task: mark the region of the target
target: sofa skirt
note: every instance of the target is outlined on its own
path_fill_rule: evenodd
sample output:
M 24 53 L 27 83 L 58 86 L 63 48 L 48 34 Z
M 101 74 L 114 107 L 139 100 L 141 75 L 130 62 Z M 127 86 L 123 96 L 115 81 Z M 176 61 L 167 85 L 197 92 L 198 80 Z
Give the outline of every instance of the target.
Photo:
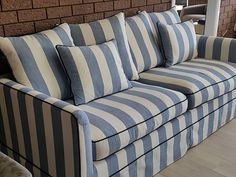
M 182 115 L 172 120 L 146 136 L 129 145 L 123 149 L 104 159 L 99 161 L 94 161 L 94 177 L 110 177 L 108 176 L 117 177 L 151 177 L 182 157 L 184 156 L 189 149 L 197 145 L 221 127 L 236 117 L 236 91 L 233 91 L 218 98 L 208 102 L 194 109 L 190 110 Z M 3 145 L 1 145 L 0 150 L 4 153 L 17 161 L 27 168 L 35 177 L 44 177 L 49 175 L 45 173 L 36 166 L 20 156 L 19 154 L 15 153 L 10 149 Z
M 200 143 L 212 134 L 218 129 L 234 118 L 236 118 L 236 90 L 231 92 L 191 110 L 167 123 L 155 131 L 114 154 L 103 160 L 94 162 L 94 169 L 95 177 L 106 177 L 110 176 L 115 177 L 151 177 L 182 157 L 186 154 L 187 150 Z

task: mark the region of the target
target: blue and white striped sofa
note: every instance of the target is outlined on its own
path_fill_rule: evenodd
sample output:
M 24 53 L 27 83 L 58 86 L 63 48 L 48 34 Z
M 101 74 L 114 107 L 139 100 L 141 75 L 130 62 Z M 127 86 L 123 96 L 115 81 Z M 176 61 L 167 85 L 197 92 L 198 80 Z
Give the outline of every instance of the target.
M 51 176 L 58 177 L 116 177 L 120 176 L 127 177 L 150 177 L 162 170 L 185 155 L 188 150 L 201 142 L 225 124 L 236 117 L 236 40 L 213 37 L 198 36 L 198 59 L 191 60 L 168 68 L 156 68 L 140 73 L 140 81 L 132 81 L 133 88 L 101 98 L 80 106 L 74 106 L 71 100 L 62 101 L 22 85 L 12 80 L 4 78 L 0 80 L 0 147 L 1 151 L 25 166 L 34 176 L 39 177 Z

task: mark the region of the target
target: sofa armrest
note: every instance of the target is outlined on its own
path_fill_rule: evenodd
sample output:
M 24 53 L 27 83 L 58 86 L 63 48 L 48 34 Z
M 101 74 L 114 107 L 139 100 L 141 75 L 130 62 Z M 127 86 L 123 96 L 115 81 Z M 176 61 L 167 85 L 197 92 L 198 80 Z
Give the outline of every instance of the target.
M 29 88 L 7 79 L 0 79 L 0 142 L 14 151 L 38 168 L 51 176 L 90 177 L 93 171 L 91 139 L 89 121 L 86 114 L 79 108 L 63 101 L 53 98 Z
M 197 4 L 199 5 L 195 5 L 184 7 L 182 11 L 181 12 L 180 16 L 181 18 L 186 15 L 193 14 L 199 14 L 206 15 L 206 9 L 207 7 L 206 6 L 208 5 L 204 4 Z
M 198 57 L 201 58 L 211 59 L 225 61 L 225 62 L 229 62 L 236 63 L 236 39 L 230 38 L 226 38 L 210 36 L 197 35 L 198 47 Z

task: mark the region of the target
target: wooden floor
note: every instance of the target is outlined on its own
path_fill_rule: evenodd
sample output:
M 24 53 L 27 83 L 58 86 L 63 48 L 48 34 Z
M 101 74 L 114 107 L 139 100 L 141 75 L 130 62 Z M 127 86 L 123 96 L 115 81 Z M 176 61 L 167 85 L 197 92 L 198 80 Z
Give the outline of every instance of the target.
M 188 151 L 188 153 L 180 160 L 171 165 L 160 173 L 154 177 L 236 177 L 236 120 L 233 120 L 207 139 L 202 143 L 194 148 Z

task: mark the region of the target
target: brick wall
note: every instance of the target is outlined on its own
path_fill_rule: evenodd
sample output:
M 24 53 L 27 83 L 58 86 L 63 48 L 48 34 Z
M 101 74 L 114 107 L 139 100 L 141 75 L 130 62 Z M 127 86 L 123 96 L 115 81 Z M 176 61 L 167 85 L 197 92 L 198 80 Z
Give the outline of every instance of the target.
M 127 16 L 135 15 L 138 10 L 157 11 L 162 11 L 170 8 L 171 0 L 0 0 L 0 36 L 10 36 L 27 34 L 36 32 L 51 28 L 56 24 L 65 22 L 72 23 L 80 23 L 92 21 L 103 18 L 111 16 L 123 10 Z
M 189 5 L 203 4 L 206 4 L 207 2 L 207 0 L 189 0 Z
M 231 37 L 235 37 L 234 27 L 236 20 L 236 0 L 222 0 L 221 4 L 220 15 L 219 24 L 218 35 L 220 36 Z

